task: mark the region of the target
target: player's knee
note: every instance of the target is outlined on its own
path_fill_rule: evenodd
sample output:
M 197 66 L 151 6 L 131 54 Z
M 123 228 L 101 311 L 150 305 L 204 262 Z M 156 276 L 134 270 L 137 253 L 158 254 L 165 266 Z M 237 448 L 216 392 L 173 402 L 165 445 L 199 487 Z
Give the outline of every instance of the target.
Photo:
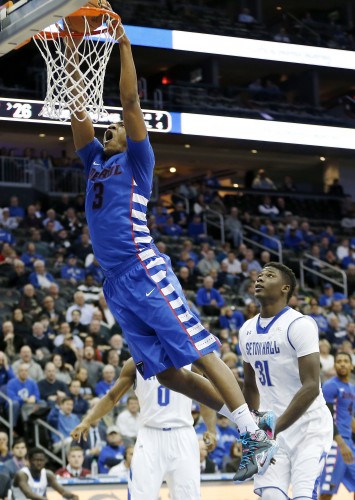
M 279 489 L 275 488 L 264 488 L 262 492 L 261 499 L 264 500 L 287 500 L 288 496 Z

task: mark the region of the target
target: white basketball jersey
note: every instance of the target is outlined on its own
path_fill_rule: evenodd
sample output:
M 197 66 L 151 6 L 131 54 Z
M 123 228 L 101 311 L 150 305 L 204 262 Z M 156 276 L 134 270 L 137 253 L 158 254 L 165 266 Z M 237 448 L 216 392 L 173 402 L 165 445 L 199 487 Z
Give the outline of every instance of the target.
M 138 398 L 140 407 L 140 426 L 145 426 L 157 428 L 175 428 L 189 426 L 193 426 L 193 420 L 191 412 L 192 401 L 186 396 L 171 390 L 161 385 L 155 376 L 144 380 L 138 371 L 136 371 L 136 383 L 135 392 Z M 185 369 L 191 369 L 191 365 L 188 365 Z
M 26 474 L 28 478 L 28 484 L 32 492 L 40 496 L 45 497 L 48 484 L 47 477 L 47 473 L 44 467 L 41 471 L 40 478 L 38 481 L 34 479 L 28 467 L 24 467 L 19 470 Z M 14 500 L 27 500 L 27 498 L 18 487 L 13 487 Z
M 296 393 L 301 387 L 301 382 L 299 377 L 298 358 L 319 351 L 318 328 L 313 319 L 287 307 L 280 311 L 263 329 L 260 314 L 247 321 L 240 330 L 240 347 L 244 361 L 251 364 L 255 372 L 256 381 L 260 396 L 260 410 L 273 410 L 278 417 L 283 413 Z M 306 413 L 326 404 L 324 398 L 321 392 L 309 408 Z

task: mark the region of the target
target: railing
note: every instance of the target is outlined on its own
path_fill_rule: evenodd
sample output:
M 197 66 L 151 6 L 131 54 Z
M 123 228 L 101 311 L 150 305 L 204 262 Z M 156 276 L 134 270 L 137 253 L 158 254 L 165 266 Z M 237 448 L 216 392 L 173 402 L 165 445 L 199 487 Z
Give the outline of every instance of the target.
M 225 231 L 224 218 L 222 214 L 216 211 L 209 208 L 208 208 L 204 211 L 203 215 L 203 219 L 205 227 L 205 233 L 208 234 L 208 225 L 212 226 L 216 228 L 220 231 L 220 238 L 221 244 L 225 244 Z
M 13 403 L 11 399 L 4 393 L 0 390 L 0 398 L 4 399 L 7 402 L 8 406 L 8 420 L 7 420 L 2 416 L 0 416 L 0 421 L 4 426 L 8 428 L 9 432 L 9 449 L 12 449 L 13 441 L 14 437 L 13 436 L 14 423 L 13 414 Z
M 348 293 L 347 278 L 345 271 L 342 270 L 322 260 L 311 255 L 312 254 L 305 253 L 300 261 L 300 282 L 302 289 L 305 285 L 305 271 L 321 278 L 328 282 L 332 283 L 339 287 L 343 289 L 345 297 Z M 329 270 L 329 273 L 319 271 L 309 267 L 306 263 L 307 260 L 312 260 L 317 262 L 320 266 Z M 338 280 L 334 276 L 334 274 L 338 274 L 340 276 Z
M 35 441 L 35 446 L 43 450 L 43 452 L 47 455 L 53 460 L 58 463 L 64 468 L 66 464 L 66 453 L 65 440 L 63 434 L 43 420 L 41 419 L 36 419 L 34 423 Z M 47 448 L 41 444 L 40 440 L 39 429 L 41 426 L 46 429 L 60 437 L 61 443 L 61 459 Z
M 85 187 L 86 183 L 84 171 L 80 169 L 70 168 L 57 168 L 57 167 L 47 171 L 47 175 L 49 176 L 49 191 L 51 195 L 57 195 L 63 193 L 71 193 L 75 194 L 85 192 Z
M 244 225 L 242 235 L 242 240 L 245 241 L 251 245 L 262 249 L 277 256 L 279 262 L 281 263 L 283 262 L 282 245 L 279 239 L 274 237 L 269 236 L 261 231 L 255 229 L 250 226 Z M 255 241 L 245 235 L 245 231 L 248 231 L 258 236 L 269 239 L 275 243 L 277 247 L 277 251 L 264 245 L 257 241 Z

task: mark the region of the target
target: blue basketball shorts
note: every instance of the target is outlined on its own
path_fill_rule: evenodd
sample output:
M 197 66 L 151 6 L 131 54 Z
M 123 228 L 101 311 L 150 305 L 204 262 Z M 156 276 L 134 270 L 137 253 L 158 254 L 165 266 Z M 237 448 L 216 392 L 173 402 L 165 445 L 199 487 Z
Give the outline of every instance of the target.
M 108 306 L 121 327 L 132 356 L 141 375 L 146 379 L 171 367 L 180 368 L 219 348 L 219 342 L 211 333 L 206 330 L 190 309 L 178 280 L 172 269 L 169 257 L 158 252 L 156 248 L 152 247 L 139 253 L 135 259 L 128 261 L 125 267 L 121 266 L 105 273 L 106 277 L 103 289 Z
M 349 492 L 355 492 L 355 463 L 350 464 L 346 464 L 343 459 L 339 450 L 336 442 L 333 442 L 331 449 L 328 454 L 325 464 L 321 479 L 321 484 L 320 488 L 321 494 L 335 495 L 336 494 L 341 483 L 346 487 Z M 354 458 L 355 456 L 355 447 L 350 439 L 345 439 L 346 444 L 349 446 L 353 453 Z

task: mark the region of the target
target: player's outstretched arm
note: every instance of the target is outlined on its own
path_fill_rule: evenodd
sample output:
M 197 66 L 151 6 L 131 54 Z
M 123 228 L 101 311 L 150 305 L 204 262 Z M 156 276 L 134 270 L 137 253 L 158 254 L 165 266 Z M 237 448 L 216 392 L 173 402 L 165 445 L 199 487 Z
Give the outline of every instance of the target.
M 64 498 L 70 500 L 79 500 L 79 496 L 67 490 L 61 485 L 60 485 L 56 479 L 55 475 L 51 471 L 47 471 L 47 478 L 48 484 Z
M 142 111 L 140 105 L 138 91 L 137 76 L 131 48 L 130 42 L 125 33 L 119 40 L 121 66 L 120 85 L 120 98 L 123 111 L 123 118 L 127 136 L 134 141 L 141 141 L 145 139 L 147 132 Z M 118 36 L 122 35 L 123 31 L 123 27 L 118 27 Z
M 250 363 L 243 362 L 244 372 L 243 394 L 247 404 L 250 409 L 258 410 L 260 405 L 260 397 L 258 389 L 256 382 L 254 369 Z
M 320 357 L 319 352 L 314 352 L 314 353 L 304 356 L 298 358 L 299 375 L 302 386 L 295 395 L 282 415 L 278 419 L 276 424 L 275 435 L 291 426 L 295 422 L 304 414 L 319 394 L 320 390 Z
M 90 411 L 82 421 L 71 433 L 71 437 L 76 441 L 80 441 L 82 438 L 86 441 L 90 427 L 94 422 L 98 421 L 111 411 L 113 408 L 126 392 L 131 388 L 134 383 L 136 375 L 136 368 L 133 360 L 131 357 L 124 365 L 120 374 L 120 375 L 115 384 L 110 390 Z
M 66 66 L 66 71 L 68 76 L 67 81 L 67 86 L 70 90 L 70 94 L 72 99 L 72 104 L 69 105 L 71 113 L 71 124 L 75 148 L 78 150 L 90 143 L 94 138 L 95 134 L 93 125 L 90 117 L 85 109 L 85 96 L 83 96 L 81 91 L 82 81 L 82 76 L 78 68 L 79 57 L 78 46 L 80 42 L 76 39 L 66 38 L 66 59 L 68 62 Z M 80 111 L 74 111 L 79 108 L 83 110 Z

